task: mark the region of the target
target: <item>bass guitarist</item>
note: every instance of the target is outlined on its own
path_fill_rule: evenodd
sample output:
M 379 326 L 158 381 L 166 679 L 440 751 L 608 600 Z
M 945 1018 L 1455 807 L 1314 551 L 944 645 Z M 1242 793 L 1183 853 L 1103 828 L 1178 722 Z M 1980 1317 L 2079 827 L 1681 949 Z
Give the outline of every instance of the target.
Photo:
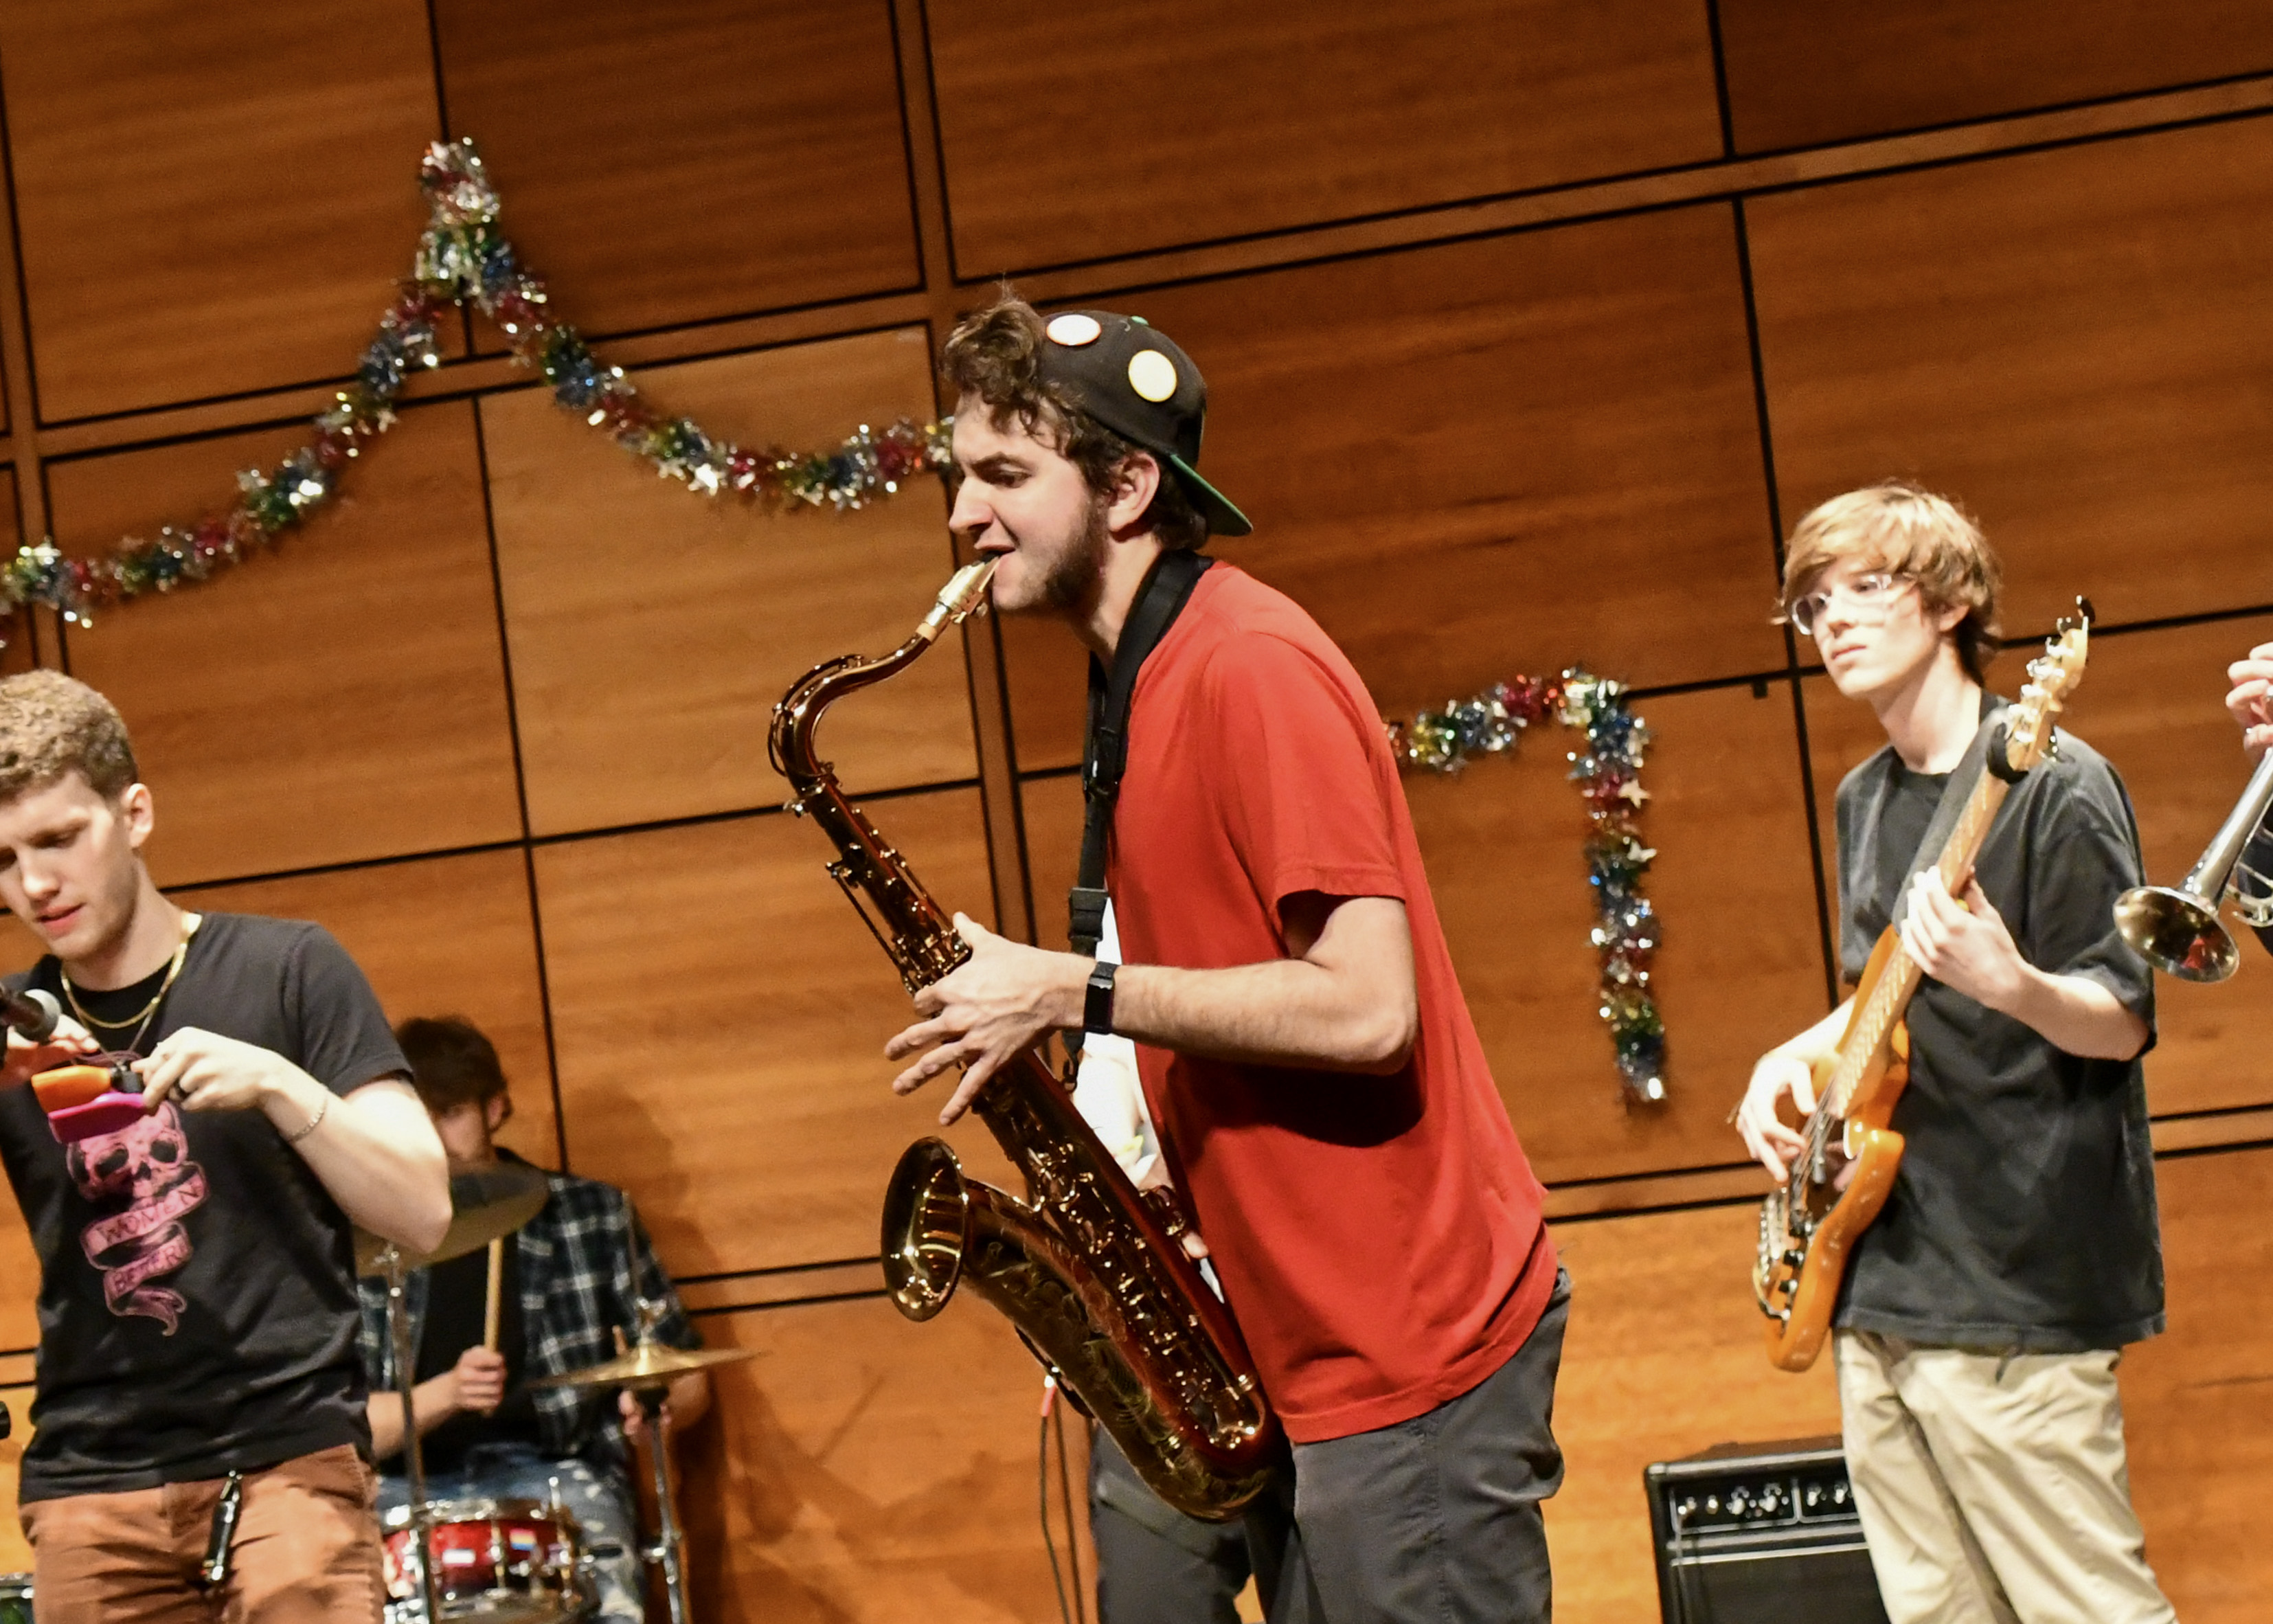
M 1892 1118 L 1907 1146 L 1884 1210 L 1855 1246 L 1834 1322 L 1846 1454 L 1881 1594 L 1893 1623 L 2149 1624 L 2174 1617 L 2149 1567 L 2129 1495 L 2115 1368 L 2122 1348 L 2164 1328 L 2164 1284 L 2141 1056 L 2154 1037 L 2150 974 L 2114 931 L 2112 902 L 2142 877 L 2135 824 L 2122 783 L 2106 760 L 2072 737 L 2012 787 L 1959 898 L 1929 863 L 1905 884 L 1948 781 L 1999 701 L 1983 688 L 1983 669 L 1996 648 L 1999 566 L 1975 522 L 1948 500 L 1906 484 L 1883 484 L 1831 499 L 1800 521 L 1788 548 L 1781 610 L 1816 649 L 1841 695 L 1872 706 L 1889 742 L 1842 781 L 1836 801 L 1842 971 L 1851 983 L 1890 920 L 1924 977 L 1909 1008 L 1909 1080 Z M 1736 1118 L 1748 1148 L 1782 1183 L 1804 1141 L 1778 1109 L 1812 1110 L 1812 1067 L 1835 1053 L 1852 1000 L 1759 1061 Z

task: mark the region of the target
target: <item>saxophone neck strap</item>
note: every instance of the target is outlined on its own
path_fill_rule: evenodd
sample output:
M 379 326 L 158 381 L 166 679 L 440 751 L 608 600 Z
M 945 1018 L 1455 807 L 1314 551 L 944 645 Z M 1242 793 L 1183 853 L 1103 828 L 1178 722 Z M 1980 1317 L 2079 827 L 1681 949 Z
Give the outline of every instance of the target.
M 1073 952 L 1093 956 L 1103 933 L 1106 850 L 1121 779 L 1127 763 L 1127 733 L 1135 688 L 1142 665 L 1173 625 L 1212 560 L 1187 549 L 1163 551 L 1141 583 L 1118 641 L 1110 672 L 1092 655 L 1089 680 L 1089 724 L 1084 759 L 1084 828 L 1077 876 L 1069 898 L 1069 938 Z

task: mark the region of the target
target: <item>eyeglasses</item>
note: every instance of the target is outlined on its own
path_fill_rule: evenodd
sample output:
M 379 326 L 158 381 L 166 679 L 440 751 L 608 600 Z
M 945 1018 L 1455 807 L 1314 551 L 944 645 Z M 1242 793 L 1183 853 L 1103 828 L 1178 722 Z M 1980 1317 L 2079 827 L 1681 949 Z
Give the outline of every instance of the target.
M 1902 591 L 1913 583 L 1908 575 L 1881 571 L 1864 574 L 1849 582 L 1814 590 L 1793 601 L 1787 618 L 1804 635 L 1813 635 L 1822 616 L 1828 612 L 1834 599 L 1843 599 L 1857 620 L 1869 625 L 1882 622 Z

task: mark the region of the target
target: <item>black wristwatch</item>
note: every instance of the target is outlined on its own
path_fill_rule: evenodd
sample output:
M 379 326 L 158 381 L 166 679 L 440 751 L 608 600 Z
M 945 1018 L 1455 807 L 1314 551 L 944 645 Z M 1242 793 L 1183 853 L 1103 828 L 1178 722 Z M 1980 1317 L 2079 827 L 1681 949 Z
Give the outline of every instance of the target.
M 1114 979 L 1119 966 L 1115 963 L 1099 959 L 1087 981 L 1084 1023 L 1084 1032 L 1109 1036 L 1113 1032 Z

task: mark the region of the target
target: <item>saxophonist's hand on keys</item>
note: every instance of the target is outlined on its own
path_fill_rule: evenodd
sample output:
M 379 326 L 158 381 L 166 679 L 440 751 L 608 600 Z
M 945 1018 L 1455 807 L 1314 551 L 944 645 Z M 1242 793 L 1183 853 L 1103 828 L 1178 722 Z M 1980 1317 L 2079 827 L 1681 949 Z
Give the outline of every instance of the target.
M 893 1091 L 904 1096 L 952 1067 L 964 1067 L 963 1079 L 940 1113 L 942 1126 L 960 1116 L 996 1070 L 1051 1031 L 1081 1026 L 1088 978 L 1094 961 L 1071 954 L 1045 951 L 1009 941 L 958 913 L 954 918 L 957 933 L 973 948 L 971 959 L 946 977 L 916 992 L 916 1011 L 929 1018 L 900 1032 L 885 1047 L 885 1056 L 895 1061 L 922 1056 L 894 1079 Z

